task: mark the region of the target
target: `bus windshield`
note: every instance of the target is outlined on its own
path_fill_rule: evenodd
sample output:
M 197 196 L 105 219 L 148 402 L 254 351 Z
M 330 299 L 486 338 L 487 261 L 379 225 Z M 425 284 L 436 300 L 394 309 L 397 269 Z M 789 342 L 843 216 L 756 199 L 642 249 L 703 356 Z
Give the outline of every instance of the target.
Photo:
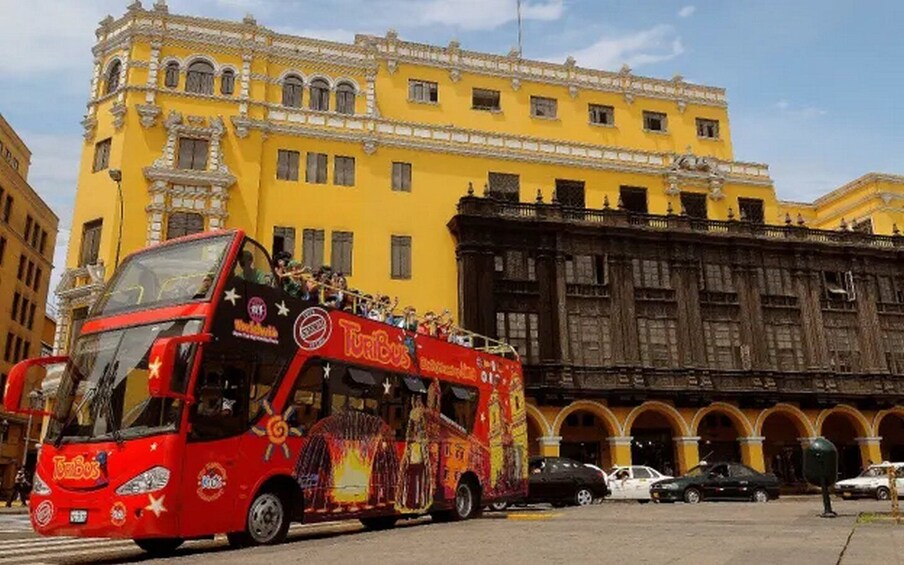
M 102 440 L 130 438 L 176 430 L 181 412 L 181 402 L 173 399 L 150 398 L 148 391 L 148 356 L 154 341 L 159 338 L 198 333 L 202 326 L 201 320 L 177 320 L 81 336 L 77 341 L 61 378 L 55 405 L 55 412 L 47 433 L 47 442 Z M 173 375 L 173 391 L 184 392 L 192 346 L 182 346 Z
M 232 237 L 227 235 L 152 248 L 131 256 L 121 265 L 93 310 L 92 316 L 102 316 L 147 308 L 174 305 L 196 300 L 208 300 Z

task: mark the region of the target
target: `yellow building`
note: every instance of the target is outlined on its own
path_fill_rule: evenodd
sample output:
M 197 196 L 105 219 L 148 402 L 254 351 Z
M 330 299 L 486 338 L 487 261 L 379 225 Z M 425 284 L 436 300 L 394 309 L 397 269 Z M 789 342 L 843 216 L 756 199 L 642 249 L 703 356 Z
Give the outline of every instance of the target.
M 4 391 L 10 368 L 19 360 L 40 355 L 45 322 L 45 311 L 58 219 L 27 181 L 31 152 L 0 114 L 0 341 L 3 347 L 3 354 L 0 358 L 0 392 Z M 27 420 L 0 409 L 0 427 L 6 427 L 6 433 L 0 433 L 0 493 L 4 493 L 11 487 L 17 467 L 27 460 L 24 451 Z M 31 387 L 27 387 L 24 394 L 32 393 Z
M 309 265 L 329 264 L 347 274 L 351 287 L 398 296 L 421 311 L 460 310 L 455 238 L 446 227 L 467 190 L 514 202 L 555 201 L 569 206 L 783 225 L 790 222 L 838 230 L 843 222 L 860 230 L 868 217 L 875 233 L 891 234 L 895 223 L 904 227 L 902 177 L 870 174 L 809 204 L 779 201 L 766 165 L 734 160 L 725 90 L 686 82 L 679 75 L 667 80 L 638 76 L 626 67 L 617 72 L 580 68 L 571 58 L 559 64 L 463 50 L 456 41 L 440 47 L 403 41 L 392 30 L 383 37 L 360 35 L 350 44 L 277 34 L 249 17 L 238 23 L 170 14 L 163 0 L 148 9 L 135 2 L 122 17 L 102 20 L 98 29 L 67 268 L 58 291 L 60 311 L 55 347 L 65 351 L 117 257 L 172 237 L 209 229 L 240 227 L 273 250 L 286 250 Z M 568 414 L 544 410 L 544 439 L 557 434 Z M 683 419 L 681 436 L 696 440 Z

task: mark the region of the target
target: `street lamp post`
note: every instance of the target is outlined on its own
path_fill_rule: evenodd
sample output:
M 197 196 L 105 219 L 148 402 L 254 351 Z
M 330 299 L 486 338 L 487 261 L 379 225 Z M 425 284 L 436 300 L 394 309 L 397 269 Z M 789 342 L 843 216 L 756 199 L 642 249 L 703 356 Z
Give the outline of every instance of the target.
M 118 265 L 120 255 L 124 217 L 124 208 L 122 191 L 121 187 L 122 181 L 122 173 L 120 169 L 109 169 L 108 173 L 111 179 L 116 182 L 117 188 L 119 208 L 118 231 L 116 250 L 114 265 L 114 270 Z
M 25 467 L 32 427 L 32 413 L 29 412 L 25 438 L 25 446 L 22 457 L 22 468 Z M 43 393 L 39 390 L 33 390 L 28 394 L 29 402 L 29 406 L 31 409 L 35 409 L 38 402 L 43 399 Z

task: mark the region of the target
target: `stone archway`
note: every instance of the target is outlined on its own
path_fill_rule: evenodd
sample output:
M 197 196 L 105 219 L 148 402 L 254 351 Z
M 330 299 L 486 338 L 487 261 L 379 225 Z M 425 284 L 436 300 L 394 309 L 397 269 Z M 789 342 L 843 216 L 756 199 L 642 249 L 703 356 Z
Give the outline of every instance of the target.
M 880 412 L 877 416 L 875 426 L 875 436 L 881 438 L 880 442 L 880 447 L 883 461 L 896 462 L 900 462 L 904 461 L 904 409 L 894 409 L 892 410 Z
M 803 477 L 803 443 L 815 436 L 815 432 L 804 414 L 797 407 L 780 405 L 761 412 L 757 420 L 757 433 L 763 438 L 763 452 L 766 471 L 776 475 L 784 486 L 802 490 L 806 488 L 806 483 Z
M 684 471 L 691 464 L 696 464 L 696 460 L 689 462 L 682 457 L 677 448 L 676 438 L 684 438 L 689 436 L 685 420 L 674 407 L 660 402 L 653 401 L 643 403 L 629 413 L 625 423 L 626 435 L 632 437 L 631 448 L 632 464 L 650 466 L 669 476 Z
M 862 414 L 849 407 L 838 407 L 823 411 L 817 420 L 819 434 L 833 443 L 838 451 L 838 470 L 840 479 L 854 477 L 861 471 L 867 462 L 862 455 L 861 443 L 869 438 L 869 426 Z
M 526 412 L 528 447 L 528 453 L 530 457 L 541 455 L 540 438 L 549 436 L 549 427 L 544 415 L 534 406 L 528 403 Z
M 615 456 L 612 451 L 610 438 L 618 437 L 620 429 L 614 416 L 606 405 L 593 401 L 576 401 L 560 411 L 553 424 L 554 434 L 560 438 L 559 455 L 585 463 L 589 463 L 607 469 L 615 463 Z
M 699 439 L 699 455 L 701 460 L 714 461 L 727 461 L 740 462 L 742 458 L 742 450 L 739 438 L 749 438 L 752 434 L 752 427 L 746 417 L 737 407 L 722 403 L 716 403 L 698 411 L 693 420 L 692 427 Z

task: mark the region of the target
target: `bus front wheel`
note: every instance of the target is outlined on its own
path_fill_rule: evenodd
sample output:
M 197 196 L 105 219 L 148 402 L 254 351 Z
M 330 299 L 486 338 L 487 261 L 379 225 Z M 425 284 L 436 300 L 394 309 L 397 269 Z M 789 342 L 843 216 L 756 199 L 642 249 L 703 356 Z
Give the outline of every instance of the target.
M 176 538 L 148 538 L 144 539 L 137 539 L 133 540 L 136 545 L 143 550 L 148 553 L 155 556 L 162 556 L 170 554 L 183 544 L 184 539 Z
M 472 481 L 468 480 L 462 480 L 458 485 L 456 489 L 454 502 L 451 510 L 441 512 L 433 513 L 432 516 L 435 521 L 441 522 L 467 520 L 476 516 L 479 512 L 480 508 L 479 493 Z
M 259 492 L 250 505 L 246 519 L 246 529 L 242 532 L 232 533 L 227 536 L 230 545 L 237 547 L 252 545 L 273 545 L 281 543 L 286 539 L 290 522 L 285 500 L 278 492 L 270 491 Z

